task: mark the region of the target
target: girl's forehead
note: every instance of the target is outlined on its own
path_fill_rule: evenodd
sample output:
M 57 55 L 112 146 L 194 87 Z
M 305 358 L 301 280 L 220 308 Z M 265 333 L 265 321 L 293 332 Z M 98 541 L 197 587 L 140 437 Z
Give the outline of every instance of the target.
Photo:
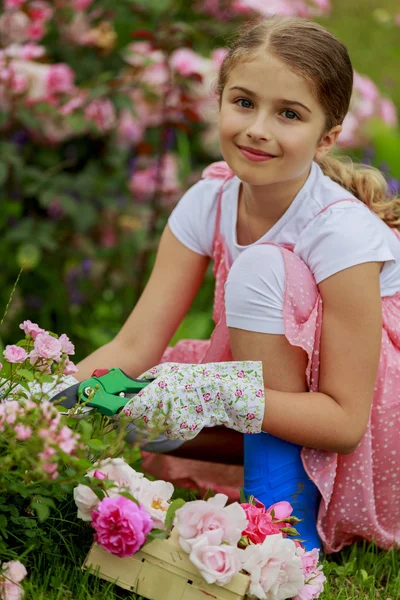
M 300 95 L 302 98 L 314 103 L 315 99 L 309 82 L 302 76 L 291 69 L 283 62 L 278 58 L 270 54 L 263 50 L 250 59 L 240 60 L 233 66 L 228 75 L 225 88 L 228 92 L 231 87 L 242 87 L 252 91 L 258 96 L 262 97 L 278 96 L 287 97 L 287 94 L 292 94 Z

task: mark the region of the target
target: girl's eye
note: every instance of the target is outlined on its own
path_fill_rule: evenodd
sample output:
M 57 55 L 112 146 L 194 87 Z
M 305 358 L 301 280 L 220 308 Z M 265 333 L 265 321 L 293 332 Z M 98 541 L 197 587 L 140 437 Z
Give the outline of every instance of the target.
M 286 118 L 289 120 L 294 120 L 299 119 L 298 114 L 293 111 L 289 109 L 285 109 L 281 114 L 285 114 L 286 112 Z
M 241 107 L 247 109 L 252 108 L 252 102 L 249 100 L 244 98 L 240 98 L 234 102 Z

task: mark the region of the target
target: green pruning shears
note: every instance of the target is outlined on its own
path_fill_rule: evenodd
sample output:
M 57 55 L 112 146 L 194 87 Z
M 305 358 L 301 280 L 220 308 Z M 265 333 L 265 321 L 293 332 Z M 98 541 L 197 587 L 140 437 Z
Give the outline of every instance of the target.
M 154 380 L 141 380 L 131 378 L 120 369 L 116 368 L 111 369 L 96 369 L 90 378 L 67 388 L 50 399 L 53 402 L 60 400 L 59 405 L 69 410 L 84 402 L 84 405 L 81 410 L 83 414 L 95 409 L 105 416 L 112 416 L 116 414 L 126 405 L 127 401 L 152 382 Z M 67 411 L 62 414 L 68 414 Z

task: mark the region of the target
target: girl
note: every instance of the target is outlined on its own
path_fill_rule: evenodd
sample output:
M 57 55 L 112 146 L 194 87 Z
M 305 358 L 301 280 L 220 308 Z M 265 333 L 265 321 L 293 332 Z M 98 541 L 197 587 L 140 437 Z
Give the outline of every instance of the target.
M 135 402 L 128 405 L 128 414 L 137 419 L 152 413 L 162 399 L 170 404 L 173 420 L 168 436 L 189 439 L 203 425 L 224 423 L 243 432 L 269 432 L 245 437 L 248 451 L 255 442 L 259 450 L 246 464 L 246 490 L 258 493 L 260 470 L 269 471 L 280 493 L 293 478 L 290 467 L 292 449 L 302 447 L 301 459 L 312 486 L 304 478 L 306 505 L 316 501 L 315 489 L 321 494 L 317 525 L 325 552 L 337 551 L 357 538 L 373 539 L 384 549 L 400 543 L 400 436 L 400 238 L 394 227 L 399 199 L 387 199 L 385 181 L 377 170 L 352 166 L 329 156 L 340 133 L 352 92 L 353 70 L 346 48 L 320 25 L 300 19 L 271 17 L 244 29 L 222 64 L 218 82 L 220 150 L 226 162 L 206 168 L 205 178 L 187 192 L 173 212 L 161 240 L 155 266 L 144 293 L 117 338 L 80 363 L 81 380 L 98 367 L 118 366 L 135 376 L 161 360 L 194 364 L 153 368 L 156 379 Z M 211 257 L 214 261 L 216 284 L 214 315 L 216 326 L 210 342 L 186 341 L 164 350 L 199 288 Z M 205 419 L 206 404 L 180 389 L 194 381 L 206 400 L 211 389 L 211 409 Z M 237 378 L 251 372 L 244 400 L 235 396 Z M 195 364 L 224 362 L 226 388 L 218 388 L 218 364 L 199 369 Z M 280 438 L 279 452 L 269 456 L 269 442 Z M 179 411 L 179 393 L 186 403 Z M 240 366 L 233 361 L 255 361 Z M 263 376 L 262 394 L 256 394 Z

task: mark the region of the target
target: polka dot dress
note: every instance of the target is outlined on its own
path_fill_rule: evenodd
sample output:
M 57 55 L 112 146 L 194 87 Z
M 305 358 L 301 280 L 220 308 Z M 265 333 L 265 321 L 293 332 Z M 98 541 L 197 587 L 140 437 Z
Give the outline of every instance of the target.
M 322 494 L 318 518 L 318 530 L 326 552 L 334 552 L 358 539 L 374 540 L 383 549 L 400 546 L 400 294 L 382 299 L 383 314 L 382 351 L 370 418 L 366 433 L 357 449 L 350 456 L 303 448 L 302 456 L 305 469 Z M 318 391 L 320 337 L 322 321 L 322 301 L 315 281 L 306 264 L 288 248 L 281 247 L 286 273 L 286 284 L 284 308 L 285 334 L 291 344 L 303 348 L 308 355 L 307 376 L 310 390 Z M 213 315 L 216 326 L 209 341 L 184 340 L 164 353 L 162 360 L 190 363 L 232 360 L 225 317 L 224 287 L 230 266 L 230 257 L 223 238 L 219 231 L 219 221 L 224 183 L 234 175 L 225 163 L 221 162 L 207 168 L 203 176 L 220 178 L 222 183 L 219 195 L 213 254 L 216 283 Z M 216 490 L 222 485 L 220 470 L 213 480 L 212 465 L 207 465 L 208 484 Z M 172 458 L 164 456 L 165 466 Z M 164 469 L 164 475 L 168 476 L 168 469 Z M 192 464 L 199 461 L 185 461 Z

